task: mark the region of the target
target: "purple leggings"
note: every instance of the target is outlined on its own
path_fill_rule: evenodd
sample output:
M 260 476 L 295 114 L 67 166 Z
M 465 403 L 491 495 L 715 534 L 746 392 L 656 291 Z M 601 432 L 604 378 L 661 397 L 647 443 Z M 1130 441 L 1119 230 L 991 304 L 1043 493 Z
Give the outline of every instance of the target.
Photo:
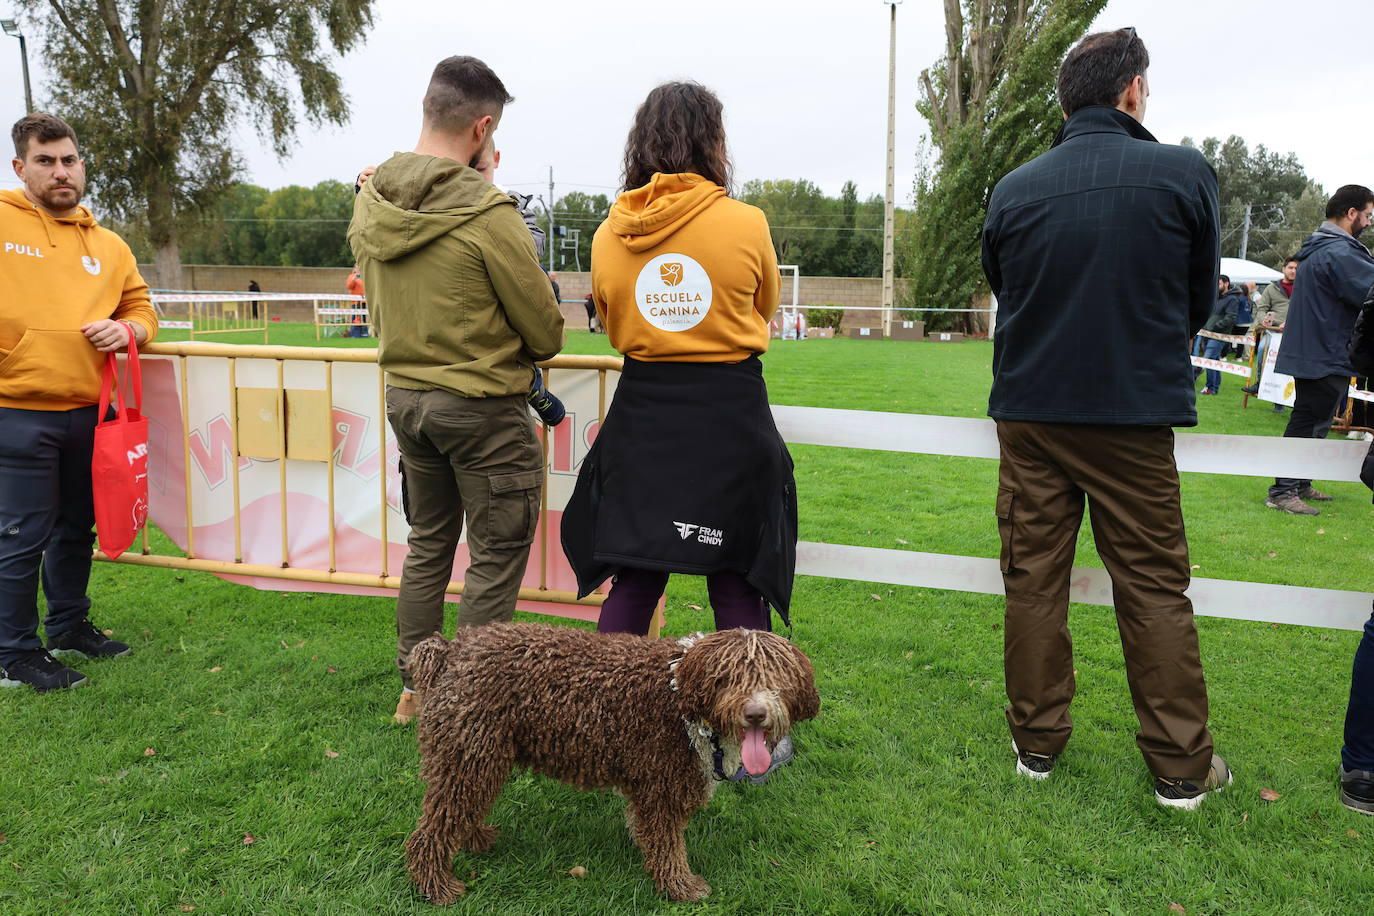
M 628 567 L 621 569 L 614 579 L 611 589 L 602 606 L 597 631 L 604 633 L 626 632 L 641 635 L 648 633 L 657 602 L 663 594 L 669 577 L 669 573 Z M 767 607 L 760 593 L 749 584 L 743 575 L 728 570 L 707 575 L 709 601 L 714 612 L 716 629 L 747 628 L 768 631 L 770 619 Z

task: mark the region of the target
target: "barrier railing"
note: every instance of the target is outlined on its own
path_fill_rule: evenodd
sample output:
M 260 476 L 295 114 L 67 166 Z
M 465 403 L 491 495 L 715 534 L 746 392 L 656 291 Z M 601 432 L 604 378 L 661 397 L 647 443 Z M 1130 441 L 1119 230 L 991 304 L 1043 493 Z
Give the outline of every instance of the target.
M 312 361 L 325 363 L 325 407 L 333 406 L 333 367 L 337 364 L 376 362 L 375 349 L 355 349 L 227 346 L 203 343 L 150 344 L 147 355 L 176 359 L 181 391 L 188 392 L 187 361 L 203 355 L 229 359 L 228 385 L 238 401 L 232 417 L 234 530 L 233 562 L 197 557 L 191 492 L 191 437 L 187 397 L 181 398 L 182 451 L 186 464 L 185 557 L 152 555 L 145 530 L 141 554 L 126 554 L 116 562 L 213 572 L 218 574 L 396 590 L 400 578 L 392 573 L 386 531 L 388 496 L 387 473 L 378 473 L 382 547 L 375 571 L 339 571 L 335 559 L 335 474 L 337 425 L 328 410 L 314 419 L 308 400 L 297 402 L 284 380 L 287 362 Z M 782 436 L 788 443 L 993 459 L 999 456 L 994 422 L 988 420 L 850 410 L 775 406 L 772 410 Z M 1179 471 L 1261 477 L 1285 476 L 1356 482 L 1368 445 L 1360 442 L 1181 433 L 1175 437 Z M 798 544 L 797 574 L 1001 595 L 1002 585 L 996 559 L 805 542 Z M 1238 619 L 1351 629 L 1361 629 L 1373 597 L 1368 593 L 1194 577 L 1189 593 L 1198 614 Z M 310 568 L 294 563 L 287 535 L 286 460 L 297 456 L 326 463 L 328 478 L 328 568 Z M 246 562 L 240 519 L 239 460 L 260 457 L 277 460 L 282 538 L 279 565 Z M 543 497 L 540 506 L 541 528 L 531 555 L 539 570 L 537 586 L 521 589 L 521 599 L 595 608 L 604 599 L 598 594 L 578 601 L 570 591 L 550 589 L 549 460 L 550 437 L 546 429 Z M 623 362 L 613 357 L 561 356 L 543 364 L 550 387 L 556 389 L 559 370 L 597 371 L 596 423 L 605 419 L 608 372 L 619 370 Z M 1103 569 L 1074 568 L 1072 583 L 1074 601 L 1111 606 L 1111 584 Z M 240 360 L 274 360 L 278 385 L 269 389 L 238 387 L 234 369 Z M 246 431 L 239 419 L 265 410 L 270 420 Z M 377 373 L 377 417 L 385 417 L 384 387 L 381 372 Z M 289 434 L 286 416 L 295 424 L 315 425 L 315 435 Z M 386 454 L 386 427 L 380 422 L 378 454 Z M 454 580 L 447 592 L 461 595 L 463 584 Z M 576 461 L 569 457 L 564 470 L 575 475 Z

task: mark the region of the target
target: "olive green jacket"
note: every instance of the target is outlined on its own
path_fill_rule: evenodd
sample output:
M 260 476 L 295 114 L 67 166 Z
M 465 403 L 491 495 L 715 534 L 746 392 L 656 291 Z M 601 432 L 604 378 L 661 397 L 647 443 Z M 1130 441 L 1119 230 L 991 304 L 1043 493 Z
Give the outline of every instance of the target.
M 1257 326 L 1267 312 L 1272 314 L 1271 325 L 1276 326 L 1285 323 L 1289 304 L 1289 298 L 1278 281 L 1268 283 L 1261 295 L 1260 301 L 1255 311 Z
M 379 339 L 378 359 L 390 386 L 412 389 L 444 389 L 465 397 L 491 397 L 528 393 L 533 378 L 533 362 L 555 356 L 563 347 L 563 319 L 549 280 L 538 264 L 531 236 L 511 196 L 486 183 L 477 172 L 453 160 L 399 152 L 380 165 L 358 195 L 347 237 L 364 279 L 372 324 Z

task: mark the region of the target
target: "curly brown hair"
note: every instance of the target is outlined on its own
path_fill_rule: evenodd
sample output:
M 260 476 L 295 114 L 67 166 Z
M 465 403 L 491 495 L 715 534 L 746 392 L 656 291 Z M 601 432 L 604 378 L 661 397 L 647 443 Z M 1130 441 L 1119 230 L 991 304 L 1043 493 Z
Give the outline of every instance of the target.
M 726 150 L 722 103 L 712 91 L 694 82 L 668 82 L 653 89 L 637 111 L 626 144 L 621 184 L 626 191 L 646 185 L 655 173 L 695 173 L 731 191 L 732 169 Z

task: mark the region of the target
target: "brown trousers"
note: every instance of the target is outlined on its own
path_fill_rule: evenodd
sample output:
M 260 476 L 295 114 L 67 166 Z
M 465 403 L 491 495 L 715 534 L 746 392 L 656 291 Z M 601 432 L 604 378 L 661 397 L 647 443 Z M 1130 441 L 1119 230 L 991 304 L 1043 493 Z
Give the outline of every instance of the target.
M 1069 706 L 1075 692 L 1071 639 L 1067 625 L 1071 568 L 1086 495 L 1095 544 L 1113 583 L 1113 596 L 1131 694 L 1139 724 L 1136 743 L 1153 775 L 1199 781 L 1208 774 L 1213 744 L 1207 725 L 1208 702 L 1191 604 L 1184 594 L 1191 578 L 1170 427 L 1111 426 L 997 421 L 1001 457 L 997 511 L 1006 599 L 1004 657 L 1008 723 L 1020 749 L 1055 755 L 1064 751 L 1072 728 Z
M 452 577 L 455 554 L 466 517 L 469 558 L 458 617 L 458 627 L 511 620 L 538 519 L 544 461 L 524 395 L 469 399 L 441 390 L 421 391 L 389 387 L 386 391 L 387 415 L 397 440 L 402 463 L 403 499 L 411 528 L 397 605 L 397 664 L 406 687 L 412 686 L 405 662 L 416 644 L 443 628 L 445 590 Z

